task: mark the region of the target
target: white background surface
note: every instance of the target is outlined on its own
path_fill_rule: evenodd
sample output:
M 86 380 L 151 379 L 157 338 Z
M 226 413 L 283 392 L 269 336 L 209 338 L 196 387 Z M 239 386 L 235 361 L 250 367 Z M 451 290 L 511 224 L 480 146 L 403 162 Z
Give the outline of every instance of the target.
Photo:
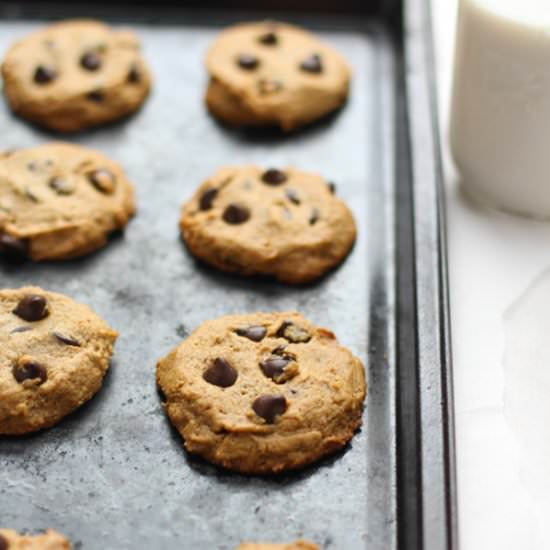
M 456 413 L 458 486 L 460 542 L 462 550 L 526 550 L 550 549 L 550 225 L 513 218 L 496 212 L 484 211 L 462 195 L 449 157 L 447 134 L 457 0 L 432 0 L 438 76 L 440 117 L 446 174 L 450 271 L 450 281 Z

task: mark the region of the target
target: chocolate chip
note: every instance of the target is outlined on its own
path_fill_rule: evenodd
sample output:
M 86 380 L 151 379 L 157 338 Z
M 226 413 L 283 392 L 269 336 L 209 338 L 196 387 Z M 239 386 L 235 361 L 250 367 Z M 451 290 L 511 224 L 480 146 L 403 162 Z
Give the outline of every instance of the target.
M 38 363 L 33 361 L 22 363 L 18 363 L 12 367 L 12 373 L 17 382 L 20 383 L 28 379 L 40 379 L 40 384 L 44 383 L 47 379 L 47 372 L 46 368 L 42 365 Z
M 300 327 L 289 321 L 284 321 L 276 333 L 277 336 L 282 337 L 293 343 L 305 343 L 311 340 L 311 335 L 304 329 Z
M 286 191 L 286 195 L 289 200 L 293 203 L 297 205 L 301 203 L 300 199 L 296 191 L 292 189 L 287 189 Z
M 287 345 L 285 344 L 284 344 L 277 346 L 272 352 L 272 354 L 277 355 L 284 355 Z
M 42 320 L 49 315 L 47 300 L 43 296 L 35 294 L 26 294 L 19 302 L 17 306 L 13 311 L 14 314 L 26 321 L 32 322 Z
M 68 195 L 74 192 L 75 188 L 74 184 L 62 178 L 54 177 L 49 182 L 49 187 L 53 190 L 60 195 Z
M 261 177 L 262 181 L 270 185 L 279 185 L 283 183 L 287 180 L 287 176 L 284 172 L 274 168 L 270 168 L 263 173 Z
M 115 176 L 109 170 L 105 169 L 97 169 L 87 174 L 89 180 L 94 186 L 97 190 L 103 193 L 108 194 L 113 194 L 115 187 Z
M 279 91 L 283 89 L 283 85 L 280 81 L 261 78 L 257 84 L 259 93 L 262 95 L 268 95 Z
M 7 540 L 4 536 L 0 534 L 0 550 L 7 550 L 9 544 Z
M 102 61 L 101 56 L 94 52 L 88 52 L 83 54 L 80 60 L 80 65 L 85 69 L 89 71 L 95 71 L 99 69 L 102 65 Z
M 39 65 L 36 69 L 34 75 L 34 82 L 41 85 L 50 83 L 57 78 L 57 71 L 52 67 L 44 65 Z
M 229 362 L 222 358 L 216 358 L 210 367 L 203 373 L 203 377 L 206 382 L 224 388 L 232 386 L 236 381 L 238 377 L 238 372 L 229 363 Z
M 327 185 L 331 194 L 335 194 L 336 190 L 336 184 L 333 182 L 328 182 Z
M 57 331 L 53 331 L 52 333 L 54 337 L 62 343 L 71 346 L 80 347 L 81 343 L 77 340 L 71 336 L 65 335 Z
M 130 68 L 128 73 L 127 80 L 129 83 L 136 84 L 140 82 L 141 80 L 141 74 L 139 69 L 137 65 L 136 64 L 132 64 Z
M 281 395 L 262 395 L 253 401 L 252 407 L 255 413 L 259 416 L 265 419 L 267 423 L 273 423 L 276 416 L 284 413 L 287 409 L 287 403 L 285 397 Z
M 312 225 L 313 225 L 319 220 L 320 216 L 320 212 L 317 208 L 313 208 L 311 214 L 309 218 L 309 224 Z
M 10 334 L 20 333 L 27 332 L 32 330 L 32 327 L 28 326 L 19 326 L 21 327 L 17 327 L 10 332 Z
M 28 254 L 28 241 L 24 239 L 20 239 L 7 234 L 0 234 L 0 253 L 4 255 L 8 260 L 19 261 L 24 260 Z
M 240 224 L 246 222 L 250 217 L 250 212 L 248 208 L 244 206 L 238 204 L 232 203 L 227 206 L 223 214 L 223 219 L 226 223 L 233 224 Z
M 87 96 L 88 99 L 97 103 L 101 103 L 104 99 L 104 94 L 101 90 L 97 89 L 99 90 L 94 90 L 88 93 Z
M 267 332 L 266 327 L 253 325 L 251 326 L 236 329 L 235 332 L 240 336 L 245 337 L 255 342 L 260 342 L 265 336 Z
M 276 45 L 278 42 L 278 37 L 276 33 L 272 31 L 268 31 L 258 37 L 258 41 L 261 43 L 265 45 Z
M 248 70 L 253 70 L 257 68 L 259 64 L 259 60 L 256 56 L 249 54 L 240 54 L 238 57 L 238 65 L 242 68 Z
M 304 60 L 300 65 L 300 70 L 311 73 L 321 73 L 323 69 L 321 58 L 318 54 L 313 54 Z
M 267 359 L 261 362 L 260 366 L 264 374 L 268 377 L 274 379 L 281 376 L 288 365 L 294 361 L 294 358 L 289 355 L 272 355 Z
M 199 203 L 200 210 L 208 210 L 212 208 L 213 202 L 216 197 L 218 193 L 218 189 L 214 188 L 207 188 L 203 193 L 200 198 Z

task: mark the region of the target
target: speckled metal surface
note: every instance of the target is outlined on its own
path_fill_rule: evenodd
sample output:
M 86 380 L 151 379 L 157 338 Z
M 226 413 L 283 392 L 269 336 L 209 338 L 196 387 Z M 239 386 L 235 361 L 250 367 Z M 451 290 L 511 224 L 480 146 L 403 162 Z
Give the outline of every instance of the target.
M 21 530 L 53 527 L 70 536 L 76 548 L 109 550 L 144 549 L 232 549 L 243 540 L 283 541 L 305 536 L 328 549 L 394 548 L 393 418 L 393 370 L 387 367 L 391 314 L 391 290 L 386 287 L 393 274 L 391 232 L 393 143 L 393 52 L 384 30 L 369 26 L 363 31 L 342 29 L 331 17 L 320 34 L 346 56 L 355 71 L 350 100 L 341 113 L 298 134 L 285 137 L 273 132 L 236 132 L 220 126 L 206 114 L 202 99 L 206 78 L 201 59 L 218 29 L 209 26 L 134 24 L 155 77 L 154 92 L 140 113 L 123 123 L 69 139 L 99 149 L 123 164 L 136 188 L 139 211 L 123 235 L 89 258 L 64 263 L 0 267 L 0 282 L 5 288 L 33 284 L 66 294 L 91 306 L 120 332 L 112 368 L 100 392 L 89 404 L 50 430 L 27 437 L 0 439 L 0 524 Z M 367 365 L 371 385 L 364 427 L 345 451 L 300 472 L 272 478 L 244 477 L 227 472 L 185 454 L 180 438 L 164 416 L 154 382 L 155 362 L 203 321 L 229 313 L 297 309 L 313 321 L 334 330 L 341 341 L 366 362 L 368 334 L 378 340 L 380 363 Z M 290 164 L 319 172 L 337 183 L 337 191 L 353 209 L 360 230 L 356 246 L 342 267 L 314 285 L 294 289 L 268 281 L 254 281 L 217 273 L 195 262 L 181 245 L 177 226 L 179 207 L 201 181 L 221 165 L 244 162 L 281 167 Z M 2 102 L 0 106 L 0 148 L 31 146 L 53 138 L 10 115 Z M 38 22 L 0 21 L 0 53 L 12 42 L 37 27 Z M 369 311 L 369 295 L 378 299 Z

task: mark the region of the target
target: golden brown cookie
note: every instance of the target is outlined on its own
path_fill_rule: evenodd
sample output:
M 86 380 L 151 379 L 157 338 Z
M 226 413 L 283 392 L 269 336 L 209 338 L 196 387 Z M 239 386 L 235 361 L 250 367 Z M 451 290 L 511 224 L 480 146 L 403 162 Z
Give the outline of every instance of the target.
M 114 30 L 101 22 L 90 20 L 70 20 L 51 25 L 24 38 L 14 44 L 7 53 L 1 68 L 4 82 L 4 92 L 12 110 L 21 116 L 42 126 L 58 131 L 67 132 L 76 131 L 106 123 L 124 117 L 137 110 L 148 95 L 151 85 L 151 75 L 141 55 L 138 40 L 132 32 Z
M 244 543 L 239 546 L 236 550 L 320 550 L 319 546 L 310 542 L 302 540 L 298 540 L 291 543 L 286 544 L 276 543 Z
M 363 364 L 349 351 L 340 345 L 332 332 L 314 325 L 295 312 L 285 312 L 227 316 L 203 323 L 194 333 L 157 363 L 157 382 L 165 397 L 165 409 L 172 422 L 183 437 L 188 451 L 202 456 L 212 462 L 243 473 L 274 473 L 303 466 L 343 447 L 351 438 L 360 425 L 366 388 Z
M 0 154 L 0 253 L 29 257 L 34 260 L 62 259 L 82 256 L 103 246 L 111 233 L 124 227 L 135 210 L 133 189 L 120 166 L 99 153 L 81 146 L 65 143 L 53 143 L 39 147 Z
M 356 235 L 356 227 L 350 210 L 334 193 L 334 186 L 318 175 L 291 168 L 283 170 L 270 169 L 266 170 L 250 165 L 222 168 L 202 184 L 188 203 L 183 206 L 180 222 L 181 235 L 190 251 L 200 259 L 222 270 L 247 275 L 268 275 L 290 284 L 306 283 L 318 278 L 341 262 L 352 248 Z
M 206 95 L 206 103 L 211 113 L 229 124 L 240 126 L 265 126 L 278 125 L 286 132 L 311 122 L 339 108 L 347 98 L 351 73 L 343 57 L 312 34 L 296 26 L 272 22 L 260 22 L 235 25 L 223 31 L 209 49 L 206 62 L 210 80 Z
M 54 530 L 46 530 L 43 534 L 35 535 L 19 535 L 16 531 L 9 529 L 0 529 L 0 550 L 71 550 L 71 545 L 68 539 Z
M 111 358 L 117 333 L 87 306 L 77 303 L 63 295 L 45 291 L 37 287 L 25 287 L 16 290 L 8 289 L 0 290 L 0 434 L 23 434 L 52 426 L 91 398 L 100 388 Z

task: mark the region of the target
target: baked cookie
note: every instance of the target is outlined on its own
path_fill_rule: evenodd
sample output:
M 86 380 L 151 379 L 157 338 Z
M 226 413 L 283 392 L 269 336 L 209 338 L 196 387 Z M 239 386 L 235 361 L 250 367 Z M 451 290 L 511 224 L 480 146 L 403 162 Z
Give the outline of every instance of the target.
M 135 210 L 133 189 L 120 166 L 99 153 L 83 147 L 66 143 L 54 143 L 33 148 L 0 154 L 0 252 L 12 256 L 30 257 L 34 260 L 61 259 L 78 257 L 102 247 L 107 241 L 109 234 L 124 227 Z
M 35 535 L 19 535 L 16 531 L 8 529 L 0 529 L 0 550 L 71 550 L 71 545 L 68 539 L 59 533 L 53 530 L 46 530 L 43 534 Z
M 236 550 L 320 550 L 318 546 L 310 542 L 302 540 L 298 540 L 291 543 L 286 544 L 268 543 L 244 543 L 239 546 Z
M 87 306 L 79 304 L 64 295 L 45 291 L 36 287 L 26 287 L 15 290 L 10 289 L 0 290 L 0 434 L 23 434 L 52 426 L 91 398 L 99 389 L 109 365 L 117 333 Z
M 197 257 L 221 270 L 248 275 L 271 275 L 283 282 L 297 284 L 312 281 L 340 263 L 350 251 L 356 236 L 356 229 L 352 214 L 344 202 L 334 195 L 334 185 L 325 181 L 321 176 L 292 168 L 263 170 L 255 166 L 248 165 L 221 169 L 201 185 L 193 197 L 183 208 L 180 221 L 181 234 L 190 251 Z
M 4 92 L 12 110 L 21 116 L 39 125 L 61 132 L 72 132 L 99 125 L 124 117 L 137 110 L 148 95 L 151 85 L 151 75 L 141 55 L 138 39 L 130 31 L 115 31 L 101 22 L 90 20 L 70 20 L 51 25 L 18 41 L 8 50 L 1 69 L 4 82 Z
M 183 437 L 188 451 L 229 469 L 252 474 L 275 473 L 304 466 L 344 446 L 351 438 L 360 425 L 366 388 L 363 365 L 352 353 L 340 345 L 332 332 L 314 325 L 295 312 L 285 312 L 227 316 L 203 323 L 196 331 L 157 364 L 157 382 L 165 397 L 164 407 L 173 424 Z
M 229 124 L 239 126 L 280 126 L 284 131 L 289 131 L 318 119 L 340 107 L 347 98 L 351 73 L 343 57 L 306 30 L 288 24 L 269 22 L 260 22 L 235 25 L 223 31 L 209 49 L 206 62 L 210 80 L 206 95 L 206 103 L 212 114 Z

